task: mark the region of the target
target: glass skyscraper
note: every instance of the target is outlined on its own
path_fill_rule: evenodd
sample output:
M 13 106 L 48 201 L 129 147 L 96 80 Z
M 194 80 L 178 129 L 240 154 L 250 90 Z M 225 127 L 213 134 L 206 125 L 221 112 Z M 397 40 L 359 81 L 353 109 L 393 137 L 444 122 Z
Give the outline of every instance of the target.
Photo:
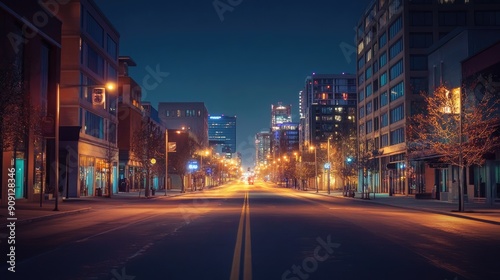
M 220 147 L 220 151 L 218 147 L 217 150 L 218 152 L 227 153 L 231 153 L 231 154 L 236 152 L 236 116 L 214 115 L 210 115 L 208 119 L 208 134 L 210 146 Z

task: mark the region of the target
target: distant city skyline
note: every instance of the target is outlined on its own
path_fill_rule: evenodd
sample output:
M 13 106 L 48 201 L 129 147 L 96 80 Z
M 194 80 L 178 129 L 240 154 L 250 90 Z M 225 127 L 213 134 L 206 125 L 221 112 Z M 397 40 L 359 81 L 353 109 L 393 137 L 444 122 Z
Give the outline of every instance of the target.
M 157 106 L 158 102 L 205 102 L 209 113 L 222 113 L 238 116 L 237 151 L 242 153 L 245 165 L 249 165 L 255 154 L 254 140 L 255 134 L 270 127 L 270 105 L 279 102 L 292 105 L 293 121 L 298 121 L 298 106 L 299 92 L 303 87 L 305 78 L 313 73 L 355 73 L 355 65 L 354 28 L 370 1 L 329 1 L 325 0 L 307 1 L 287 1 L 286 5 L 272 1 L 255 0 L 242 2 L 231 11 L 226 11 L 221 20 L 211 1 L 182 1 L 166 2 L 157 0 L 144 2 L 136 1 L 108 1 L 96 0 L 97 4 L 120 33 L 120 55 L 131 55 L 138 64 L 129 74 L 143 87 L 143 99 Z

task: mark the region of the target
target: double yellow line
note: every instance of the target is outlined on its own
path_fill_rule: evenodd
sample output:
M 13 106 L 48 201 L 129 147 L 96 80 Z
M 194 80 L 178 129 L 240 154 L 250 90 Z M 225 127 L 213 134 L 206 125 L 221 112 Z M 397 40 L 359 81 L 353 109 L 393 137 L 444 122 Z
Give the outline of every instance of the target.
M 248 193 L 249 192 L 245 193 L 244 202 L 242 209 L 240 218 L 239 223 L 237 238 L 234 251 L 232 267 L 230 278 L 230 280 L 238 280 L 239 278 L 242 249 L 243 231 L 245 239 L 243 261 L 243 280 L 252 280 L 252 271 L 251 248 L 250 219 L 250 214 Z

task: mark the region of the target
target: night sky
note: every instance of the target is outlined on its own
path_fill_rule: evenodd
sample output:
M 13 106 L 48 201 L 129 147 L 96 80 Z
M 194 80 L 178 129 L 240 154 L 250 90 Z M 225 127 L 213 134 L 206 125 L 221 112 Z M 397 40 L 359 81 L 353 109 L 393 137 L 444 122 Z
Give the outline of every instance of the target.
M 146 0 L 142 1 L 94 0 L 120 34 L 120 55 L 131 56 L 137 64 L 129 73 L 141 86 L 143 80 L 149 73 L 147 68 L 170 73 L 153 88 L 143 89 L 143 100 L 152 102 L 156 109 L 158 102 L 186 102 L 197 101 L 204 102 L 210 114 L 237 115 L 237 150 L 243 154 L 245 166 L 249 166 L 253 161 L 255 133 L 270 128 L 270 106 L 280 101 L 286 104 L 292 104 L 294 121 L 298 121 L 298 93 L 302 89 L 305 77 L 313 73 L 355 73 L 355 54 L 344 55 L 341 45 L 351 52 L 354 47 L 354 28 L 371 0 L 342 1 L 338 0 L 296 0 L 280 1 L 258 0 L 221 0 L 217 2 L 238 4 L 222 14 L 223 20 L 218 16 L 212 0 Z

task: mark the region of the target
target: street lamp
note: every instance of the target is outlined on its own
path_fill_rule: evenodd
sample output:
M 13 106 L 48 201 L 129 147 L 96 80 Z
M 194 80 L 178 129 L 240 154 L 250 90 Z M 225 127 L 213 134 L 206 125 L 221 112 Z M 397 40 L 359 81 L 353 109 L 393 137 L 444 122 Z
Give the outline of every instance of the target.
M 310 150 L 314 150 L 315 166 L 315 183 L 316 193 L 318 193 L 319 192 L 318 187 L 317 179 L 318 175 L 317 170 L 317 156 L 316 147 L 312 146 L 310 146 Z
M 281 158 L 278 158 L 277 169 L 277 181 L 279 186 L 281 186 L 282 180 L 282 169 Z
M 463 150 L 462 146 L 463 142 L 462 121 L 462 98 L 460 88 L 455 88 L 450 91 L 446 89 L 446 97 L 452 100 L 451 106 L 449 103 L 443 109 L 443 113 L 448 114 L 456 114 L 456 111 L 458 111 L 458 131 L 459 165 L 459 170 L 458 179 L 457 184 L 458 182 L 459 200 L 459 207 L 458 211 L 463 213 L 464 209 L 464 190 L 462 180 L 464 166 L 463 168 Z
M 330 143 L 331 135 L 327 140 L 327 184 L 328 194 L 330 194 L 330 172 L 331 168 L 330 157 Z
M 150 180 L 151 186 L 151 188 L 150 186 L 152 193 L 153 197 L 155 193 L 154 184 L 155 183 L 151 182 L 151 178 L 148 178 L 149 182 Z M 153 167 L 156 163 L 156 159 L 155 158 L 151 158 L 150 162 Z M 151 175 L 148 177 L 152 177 Z
M 199 169 L 201 176 L 202 189 L 204 187 L 203 183 L 205 180 L 205 171 L 203 167 L 203 156 L 207 156 L 211 153 L 207 150 L 206 150 L 199 153 L 200 159 L 200 164 Z
M 168 154 L 169 150 L 168 139 L 168 129 L 165 129 L 165 181 L 164 185 L 165 191 L 164 196 L 168 195 L 167 194 L 168 184 Z

